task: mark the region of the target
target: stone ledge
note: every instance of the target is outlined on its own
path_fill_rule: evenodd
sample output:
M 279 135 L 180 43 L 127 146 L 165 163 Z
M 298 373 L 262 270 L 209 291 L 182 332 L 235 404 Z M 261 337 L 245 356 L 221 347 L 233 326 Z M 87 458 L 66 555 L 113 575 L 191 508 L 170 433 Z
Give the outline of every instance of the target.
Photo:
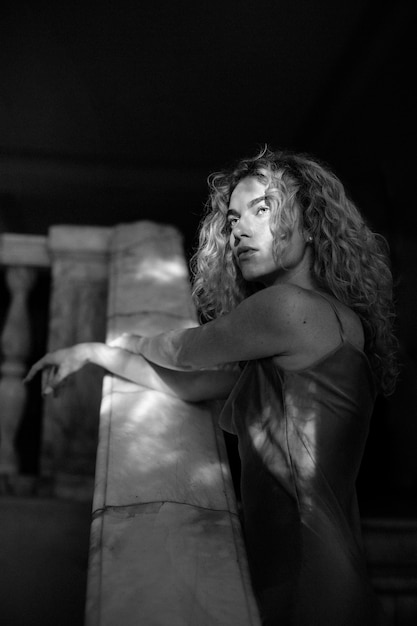
M 96 576 L 95 582 L 105 603 L 105 609 L 101 613 L 100 626 L 113 626 L 117 623 L 128 624 L 142 623 L 157 626 L 206 626 L 210 625 L 233 626 L 237 624 L 258 624 L 256 610 L 250 603 L 250 595 L 242 582 L 241 565 L 237 559 L 233 524 L 229 512 L 212 511 L 181 504 L 162 502 L 138 507 L 119 508 L 105 511 L 93 523 L 92 535 L 97 540 L 90 554 L 90 576 Z M 95 598 L 89 594 L 90 603 Z
M 0 234 L 0 265 L 40 267 L 50 267 L 51 263 L 47 246 L 47 236 L 30 235 L 13 233 Z

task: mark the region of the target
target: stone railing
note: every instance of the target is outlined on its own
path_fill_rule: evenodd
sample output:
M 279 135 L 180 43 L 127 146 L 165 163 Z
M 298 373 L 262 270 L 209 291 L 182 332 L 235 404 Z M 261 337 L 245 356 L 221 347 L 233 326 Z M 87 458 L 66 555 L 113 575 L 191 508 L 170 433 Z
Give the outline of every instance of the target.
M 49 315 L 48 351 L 85 341 L 104 341 L 106 334 L 106 318 L 108 279 L 109 245 L 112 229 L 92 227 L 56 226 L 49 229 L 48 248 L 51 261 L 51 289 Z M 80 500 L 92 500 L 94 488 L 94 479 L 103 373 L 95 366 L 86 366 L 83 370 L 68 378 L 55 397 L 47 396 L 44 401 L 40 471 L 43 485 L 50 485 L 51 492 L 58 497 L 67 497 Z
M 46 245 L 46 237 L 11 234 L 2 234 L 0 238 L 0 265 L 4 270 L 5 288 L 9 293 L 4 295 L 8 306 L 3 302 L 5 319 L 1 334 L 0 349 L 1 364 L 0 369 L 0 477 L 2 489 L 18 489 L 17 482 L 20 472 L 20 465 L 16 448 L 16 439 L 26 406 L 28 391 L 22 380 L 28 366 L 28 360 L 31 355 L 32 340 L 29 308 L 28 303 L 30 294 L 39 273 L 51 265 Z
M 258 616 L 250 586 L 239 520 L 223 440 L 207 406 L 186 403 L 172 396 L 112 377 L 106 377 L 102 404 L 93 517 L 87 605 L 87 625 L 112 626 L 118 622 L 127 626 L 139 624 L 207 626 L 217 624 L 228 626 L 258 624 Z M 145 335 L 197 324 L 190 297 L 188 274 L 179 233 L 172 227 L 143 222 L 116 227 L 111 241 L 107 336 L 109 340 L 123 332 L 134 332 Z
M 255 626 L 260 622 L 251 589 L 236 502 L 223 439 L 209 406 L 186 403 L 176 398 L 107 375 L 103 381 L 97 368 L 84 369 L 69 379 L 55 398 L 47 397 L 44 401 L 40 471 L 42 488 L 56 496 L 79 499 L 92 497 L 93 470 L 98 438 L 86 612 L 87 626 L 146 623 L 161 624 Z M 147 334 L 196 324 L 180 235 L 174 228 L 145 222 L 108 229 L 53 226 L 47 238 L 35 238 L 39 249 L 39 261 L 18 261 L 19 271 L 14 271 L 12 235 L 1 236 L 1 259 L 11 289 L 10 304 L 3 332 L 3 398 L 9 394 L 11 401 L 1 416 L 4 439 L 3 467 L 8 476 L 19 472 L 13 443 L 27 392 L 21 381 L 26 368 L 30 345 L 27 301 L 34 271 L 20 268 L 49 267 L 51 274 L 48 347 L 49 351 L 79 341 L 109 339 L 125 331 Z
M 3 492 L 21 494 L 27 491 L 84 500 L 92 500 L 102 380 L 102 373 L 91 367 L 71 378 L 56 398 L 44 398 L 39 436 L 40 444 L 39 472 L 37 476 L 22 475 L 16 447 L 16 437 L 24 415 L 29 389 L 21 381 L 34 355 L 32 348 L 35 337 L 31 336 L 31 312 L 28 305 L 30 293 L 40 273 L 46 270 L 50 273 L 49 311 L 43 312 L 49 317 L 47 339 L 41 350 L 52 350 L 85 340 L 105 340 L 107 284 L 108 280 L 107 258 L 110 229 L 66 226 L 56 226 L 51 228 L 47 237 L 12 234 L 0 235 L 0 264 L 4 271 L 5 283 L 10 293 L 1 338 L 0 423 L 0 473 Z M 28 386 L 35 385 L 40 393 L 39 378 Z

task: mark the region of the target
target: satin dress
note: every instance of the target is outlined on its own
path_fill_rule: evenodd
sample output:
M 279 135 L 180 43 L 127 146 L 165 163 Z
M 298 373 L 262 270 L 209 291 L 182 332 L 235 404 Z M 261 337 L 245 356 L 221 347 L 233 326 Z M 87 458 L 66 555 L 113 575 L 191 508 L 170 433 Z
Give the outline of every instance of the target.
M 220 417 L 220 427 L 237 435 L 241 466 L 241 491 L 244 533 L 253 585 L 264 626 L 372 626 L 380 623 L 379 606 L 369 581 L 363 551 L 355 485 L 364 449 L 375 398 L 374 384 L 367 356 L 345 338 L 342 324 L 335 305 L 328 301 L 333 308 L 340 328 L 341 343 L 328 354 L 305 369 L 290 371 L 280 368 L 273 357 L 246 362 Z

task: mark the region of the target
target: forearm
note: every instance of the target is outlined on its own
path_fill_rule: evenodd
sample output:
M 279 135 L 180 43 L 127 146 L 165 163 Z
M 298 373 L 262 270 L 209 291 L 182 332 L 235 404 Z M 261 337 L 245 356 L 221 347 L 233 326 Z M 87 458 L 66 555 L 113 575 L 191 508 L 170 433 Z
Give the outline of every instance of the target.
M 188 359 L 185 363 L 184 354 L 184 347 L 193 342 L 193 338 L 192 329 L 175 329 L 164 333 L 148 337 L 125 333 L 118 337 L 110 343 L 110 346 L 122 348 L 135 354 L 139 354 L 146 358 L 151 363 L 164 368 L 185 372 L 195 371 L 201 369 L 201 364 L 198 359 Z
M 111 373 L 130 380 L 134 382 L 139 382 L 140 372 L 140 366 L 141 358 L 137 355 L 122 348 L 110 346 L 104 343 L 90 342 L 91 343 L 81 344 L 85 351 L 85 361 L 99 366 Z
M 228 367 L 223 370 L 201 371 L 180 371 L 163 367 L 149 361 L 143 356 L 118 347 L 114 347 L 99 343 L 86 344 L 86 361 L 96 364 L 111 373 L 146 387 L 167 393 L 191 402 L 226 398 L 236 381 L 238 371 L 232 367 Z M 135 337 L 129 346 L 133 348 L 136 341 L 140 342 L 141 338 Z
M 183 372 L 194 372 L 202 370 L 212 370 L 224 367 L 228 361 L 225 354 L 221 356 L 210 338 L 206 338 L 206 326 L 192 328 L 172 330 L 161 334 L 149 337 L 142 337 L 136 341 L 135 350 L 151 362 L 162 367 Z

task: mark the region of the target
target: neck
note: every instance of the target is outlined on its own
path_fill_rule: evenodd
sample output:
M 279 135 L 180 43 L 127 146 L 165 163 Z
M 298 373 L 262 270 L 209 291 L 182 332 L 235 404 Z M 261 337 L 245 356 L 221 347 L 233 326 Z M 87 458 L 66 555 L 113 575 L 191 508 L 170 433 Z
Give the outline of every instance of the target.
M 305 289 L 313 290 L 317 289 L 316 281 L 314 279 L 311 272 L 312 258 L 312 250 L 310 246 L 306 247 L 302 260 L 293 268 L 282 270 L 272 283 L 275 285 L 288 283 L 299 286 Z
M 293 273 L 287 272 L 284 276 L 279 278 L 273 283 L 274 285 L 285 284 L 290 284 L 294 285 L 310 290 L 314 290 L 318 287 L 312 277 L 310 272 L 306 273 L 301 271 L 302 270 L 298 270 Z

